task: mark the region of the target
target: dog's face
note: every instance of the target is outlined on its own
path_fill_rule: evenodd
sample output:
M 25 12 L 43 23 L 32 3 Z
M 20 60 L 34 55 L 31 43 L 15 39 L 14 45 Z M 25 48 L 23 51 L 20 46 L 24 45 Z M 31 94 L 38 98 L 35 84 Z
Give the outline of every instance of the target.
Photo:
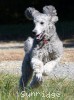
M 49 20 L 50 20 L 49 16 L 48 16 L 44 14 L 42 14 L 38 15 L 35 19 L 34 17 L 34 21 L 33 19 L 34 23 L 35 27 L 34 26 L 33 32 L 35 35 L 37 40 L 41 40 L 44 36 L 46 32 L 47 34 L 47 31 L 49 27 Z
M 43 8 L 43 13 L 41 13 L 34 8 L 29 7 L 29 8 L 26 9 L 25 13 L 26 17 L 30 20 L 34 20 L 33 21 L 35 25 L 34 30 L 33 28 L 33 33 L 34 33 L 37 40 L 41 40 L 45 35 L 52 35 L 49 33 L 53 33 L 48 31 L 52 31 L 52 27 L 53 27 L 55 22 L 58 21 L 58 17 L 56 15 L 56 11 L 54 7 L 52 6 L 46 6 L 44 7 Z

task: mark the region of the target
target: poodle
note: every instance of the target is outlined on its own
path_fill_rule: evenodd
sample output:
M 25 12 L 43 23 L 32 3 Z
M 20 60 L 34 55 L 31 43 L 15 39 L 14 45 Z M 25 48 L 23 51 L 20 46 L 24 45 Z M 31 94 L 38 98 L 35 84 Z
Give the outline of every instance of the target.
M 50 5 L 48 6 L 44 6 L 43 9 L 43 13 L 41 13 L 37 10 L 34 8 L 30 7 L 25 10 L 25 14 L 26 16 L 29 20 L 33 20 L 33 21 L 35 25 L 35 27 L 32 32 L 33 32 L 33 33 L 35 37 L 33 38 L 29 37 L 25 42 L 25 46 L 24 48 L 26 53 L 22 64 L 22 74 L 20 80 L 20 87 L 24 90 L 26 88 L 27 84 L 31 78 L 32 78 L 32 79 L 29 86 L 31 88 L 37 87 L 41 85 L 43 81 L 43 76 L 49 75 L 49 74 L 58 63 L 60 61 L 63 51 L 63 45 L 57 34 L 55 24 L 58 20 L 58 18 L 56 10 L 54 6 Z

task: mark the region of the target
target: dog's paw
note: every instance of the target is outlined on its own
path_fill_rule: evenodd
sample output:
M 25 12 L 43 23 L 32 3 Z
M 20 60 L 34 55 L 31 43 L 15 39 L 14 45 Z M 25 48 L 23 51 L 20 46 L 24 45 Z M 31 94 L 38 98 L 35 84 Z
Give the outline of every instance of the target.
M 37 74 L 36 75 L 36 80 L 41 83 L 43 80 L 42 75 L 43 74 L 39 73 Z

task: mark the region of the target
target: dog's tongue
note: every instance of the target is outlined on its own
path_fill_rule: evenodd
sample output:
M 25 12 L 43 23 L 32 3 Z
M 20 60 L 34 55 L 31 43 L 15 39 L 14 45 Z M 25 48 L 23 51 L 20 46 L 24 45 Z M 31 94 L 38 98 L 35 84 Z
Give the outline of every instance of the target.
M 41 39 L 42 35 L 43 34 L 38 34 L 40 35 L 36 35 L 36 39 L 39 40 Z

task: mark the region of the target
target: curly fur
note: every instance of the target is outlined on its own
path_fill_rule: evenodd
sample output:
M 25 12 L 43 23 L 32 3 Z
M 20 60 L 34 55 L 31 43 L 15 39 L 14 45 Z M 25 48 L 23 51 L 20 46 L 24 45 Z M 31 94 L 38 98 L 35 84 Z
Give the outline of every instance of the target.
M 25 13 L 27 18 L 34 21 L 35 25 L 35 29 L 34 27 L 33 31 L 35 35 L 35 38 L 33 39 L 29 37 L 25 42 L 25 50 L 26 54 L 23 61 L 22 68 L 22 75 L 20 81 L 20 85 L 23 90 L 26 87 L 27 83 L 30 79 L 31 77 L 32 79 L 32 80 L 30 84 L 30 87 L 35 87 L 41 85 L 41 84 L 43 80 L 43 75 L 49 75 L 49 74 L 52 70 L 58 63 L 60 60 L 61 56 L 63 52 L 63 47 L 62 43 L 59 38 L 56 32 L 56 29 L 55 24 L 58 20 L 57 13 L 56 14 L 56 10 L 53 6 L 49 5 L 51 6 L 47 6 L 43 7 L 43 13 L 41 13 L 34 8 L 30 7 L 26 9 Z

